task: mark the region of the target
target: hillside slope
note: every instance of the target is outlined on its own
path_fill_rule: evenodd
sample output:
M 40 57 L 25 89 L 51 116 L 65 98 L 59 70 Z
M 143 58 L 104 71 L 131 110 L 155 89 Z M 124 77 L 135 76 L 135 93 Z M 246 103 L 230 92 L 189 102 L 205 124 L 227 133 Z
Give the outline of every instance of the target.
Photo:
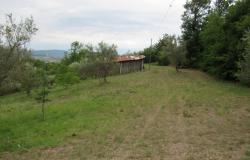
M 250 89 L 235 84 L 218 81 L 198 71 L 186 70 L 176 73 L 174 69 L 169 67 L 159 67 L 155 66 L 149 71 L 110 77 L 108 84 L 100 86 L 98 80 L 87 80 L 68 88 L 56 88 L 51 91 L 46 111 L 46 121 L 40 121 L 40 106 L 32 98 L 20 93 L 0 98 L 0 159 L 71 159 L 154 159 L 188 160 L 215 159 L 240 160 L 244 158 L 248 159 L 250 151 Z

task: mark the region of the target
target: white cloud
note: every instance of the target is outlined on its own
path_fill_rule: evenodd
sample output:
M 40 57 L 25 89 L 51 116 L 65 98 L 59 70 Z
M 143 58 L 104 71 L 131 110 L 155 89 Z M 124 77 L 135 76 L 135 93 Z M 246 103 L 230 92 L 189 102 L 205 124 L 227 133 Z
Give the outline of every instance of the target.
M 39 29 L 39 31 L 32 41 L 31 47 L 35 49 L 68 49 L 71 42 L 77 40 L 85 43 L 90 42 L 95 44 L 101 41 L 117 44 L 121 52 L 128 50 L 139 50 L 149 46 L 150 37 L 155 41 L 157 41 L 163 33 L 176 34 L 180 34 L 181 16 L 184 10 L 183 7 L 185 0 L 119 0 L 68 0 L 7 0 L 9 1 L 1 0 L 0 10 L 1 20 L 2 21 L 5 13 L 13 13 L 15 17 L 26 17 L 32 15 Z M 173 3 L 172 7 L 169 7 L 170 3 Z

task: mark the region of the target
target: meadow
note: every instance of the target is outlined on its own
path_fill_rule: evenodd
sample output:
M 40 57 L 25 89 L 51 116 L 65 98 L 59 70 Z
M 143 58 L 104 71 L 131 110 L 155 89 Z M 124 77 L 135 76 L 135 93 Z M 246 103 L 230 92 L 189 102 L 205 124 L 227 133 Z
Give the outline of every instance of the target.
M 28 97 L 24 92 L 0 97 L 0 159 L 74 159 L 182 159 L 190 160 L 209 159 L 245 160 L 250 159 L 250 88 L 238 84 L 215 79 L 206 74 L 196 70 L 182 70 L 178 73 L 171 67 L 151 66 L 151 70 L 109 77 L 107 84 L 100 85 L 99 80 L 89 79 L 68 87 L 56 87 L 51 90 L 49 96 L 50 101 L 46 104 L 45 121 L 41 119 L 41 105 L 36 102 L 33 97 Z

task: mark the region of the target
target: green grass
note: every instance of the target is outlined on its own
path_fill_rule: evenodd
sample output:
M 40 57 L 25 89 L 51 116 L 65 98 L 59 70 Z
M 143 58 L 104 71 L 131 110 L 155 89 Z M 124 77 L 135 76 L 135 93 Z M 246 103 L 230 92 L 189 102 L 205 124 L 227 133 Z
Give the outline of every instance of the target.
M 45 121 L 41 121 L 41 107 L 32 97 L 28 97 L 23 93 L 18 93 L 11 95 L 0 97 L 0 153 L 7 152 L 13 154 L 23 153 L 24 151 L 42 149 L 70 143 L 74 139 L 84 138 L 91 139 L 96 139 L 95 150 L 101 151 L 100 147 L 108 144 L 107 137 L 119 131 L 119 135 L 115 135 L 114 143 L 120 144 L 127 140 L 123 134 L 133 130 L 133 126 L 122 129 L 122 123 L 135 124 L 134 119 L 138 119 L 143 118 L 144 114 L 152 109 L 152 107 L 159 106 L 163 108 L 170 108 L 174 109 L 180 105 L 186 105 L 182 113 L 184 118 L 191 119 L 201 113 L 193 112 L 193 108 L 203 110 L 212 110 L 216 117 L 223 117 L 240 109 L 244 110 L 249 116 L 250 106 L 250 89 L 236 84 L 216 80 L 198 71 L 184 70 L 180 73 L 176 73 L 174 69 L 170 67 L 164 67 L 152 66 L 152 70 L 110 77 L 108 77 L 109 83 L 104 85 L 100 86 L 98 80 L 87 80 L 66 89 L 59 87 L 52 89 L 49 95 L 50 102 L 46 106 Z M 244 121 L 243 127 L 247 130 L 249 130 L 250 121 Z M 152 151 L 147 149 L 146 157 L 151 156 Z M 86 154 L 90 154 L 94 151 L 85 150 Z M 98 153 L 97 157 L 102 157 L 104 153 Z

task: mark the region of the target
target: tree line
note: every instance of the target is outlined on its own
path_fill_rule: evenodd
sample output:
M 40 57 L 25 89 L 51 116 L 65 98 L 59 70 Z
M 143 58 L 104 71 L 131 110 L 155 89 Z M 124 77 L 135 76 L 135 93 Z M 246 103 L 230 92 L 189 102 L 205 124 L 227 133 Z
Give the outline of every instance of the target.
M 164 35 L 153 47 L 146 48 L 142 51 L 141 51 L 136 54 L 144 54 L 146 57 L 146 62 L 156 62 L 160 65 L 169 65 L 171 61 L 169 50 L 174 54 L 172 50 L 173 46 L 172 44 L 171 37 L 175 37 L 176 41 L 180 41 L 183 47 L 181 47 L 185 58 L 176 56 L 174 56 L 182 62 L 182 67 L 184 67 L 200 69 L 210 74 L 222 79 L 227 80 L 239 81 L 250 86 L 250 62 L 249 58 L 250 52 L 249 50 L 250 46 L 250 0 L 240 0 L 236 1 L 232 0 L 217 0 L 214 2 L 210 0 L 188 0 L 184 6 L 185 10 L 182 16 L 182 34 L 179 38 L 171 35 Z
M 177 71 L 181 68 L 196 68 L 204 71 L 219 78 L 227 80 L 238 80 L 245 84 L 250 85 L 249 63 L 250 33 L 250 0 L 240 0 L 236 1 L 230 0 L 216 0 L 214 3 L 209 0 L 188 0 L 184 6 L 185 10 L 182 17 L 183 22 L 182 27 L 182 35 L 178 37 L 177 36 L 165 34 L 157 43 L 152 46 L 134 54 L 142 54 L 146 56 L 145 62 L 156 62 L 160 65 L 174 65 Z M 49 86 L 56 84 L 65 86 L 79 82 L 80 79 L 93 78 L 100 78 L 103 82 L 107 81 L 106 77 L 115 73 L 117 68 L 113 62 L 114 57 L 117 56 L 117 46 L 102 42 L 95 46 L 91 44 L 83 44 L 77 41 L 72 43 L 70 48 L 66 53 L 62 61 L 58 63 L 48 63 L 33 59 L 31 55 L 31 51 L 26 47 L 38 30 L 32 17 L 26 18 L 17 23 L 14 19 L 11 13 L 6 16 L 6 23 L 0 25 L 0 95 L 11 93 L 22 90 L 26 91 L 28 96 L 32 89 L 42 86 L 46 67 L 46 80 Z
M 19 22 L 15 21 L 11 13 L 6 16 L 6 22 L 0 25 L 0 96 L 18 91 L 26 91 L 27 95 L 30 95 L 32 89 L 37 89 L 46 86 L 49 88 L 56 84 L 67 87 L 67 86 L 80 81 L 80 79 L 93 78 L 100 78 L 103 82 L 107 82 L 107 76 L 115 72 L 114 66 L 115 64 L 113 61 L 115 56 L 117 56 L 117 46 L 108 44 L 104 42 L 100 42 L 96 47 L 91 44 L 85 45 L 77 41 L 72 43 L 70 49 L 66 52 L 65 56 L 61 62 L 47 62 L 39 60 L 33 58 L 31 52 L 27 47 L 28 44 L 31 40 L 38 30 L 32 17 L 25 18 Z M 46 80 L 46 85 L 44 84 Z
M 117 55 L 117 46 L 112 44 L 112 46 L 102 41 L 95 46 L 91 44 L 86 44 L 86 45 L 76 41 L 71 44 L 71 48 L 65 53 L 65 56 L 61 62 L 47 62 L 32 58 L 31 50 L 26 47 L 38 30 L 34 22 L 33 17 L 29 17 L 21 20 L 20 22 L 16 22 L 11 13 L 6 16 L 6 22 L 0 25 L 0 96 L 20 91 L 26 92 L 27 96 L 34 98 L 37 102 L 41 103 L 42 109 L 42 119 L 45 120 L 45 103 L 49 100 L 48 96 L 52 87 L 67 87 L 88 78 L 98 78 L 102 84 L 107 82 L 107 76 L 118 73 L 118 69 L 117 65 L 114 61 L 114 59 Z

